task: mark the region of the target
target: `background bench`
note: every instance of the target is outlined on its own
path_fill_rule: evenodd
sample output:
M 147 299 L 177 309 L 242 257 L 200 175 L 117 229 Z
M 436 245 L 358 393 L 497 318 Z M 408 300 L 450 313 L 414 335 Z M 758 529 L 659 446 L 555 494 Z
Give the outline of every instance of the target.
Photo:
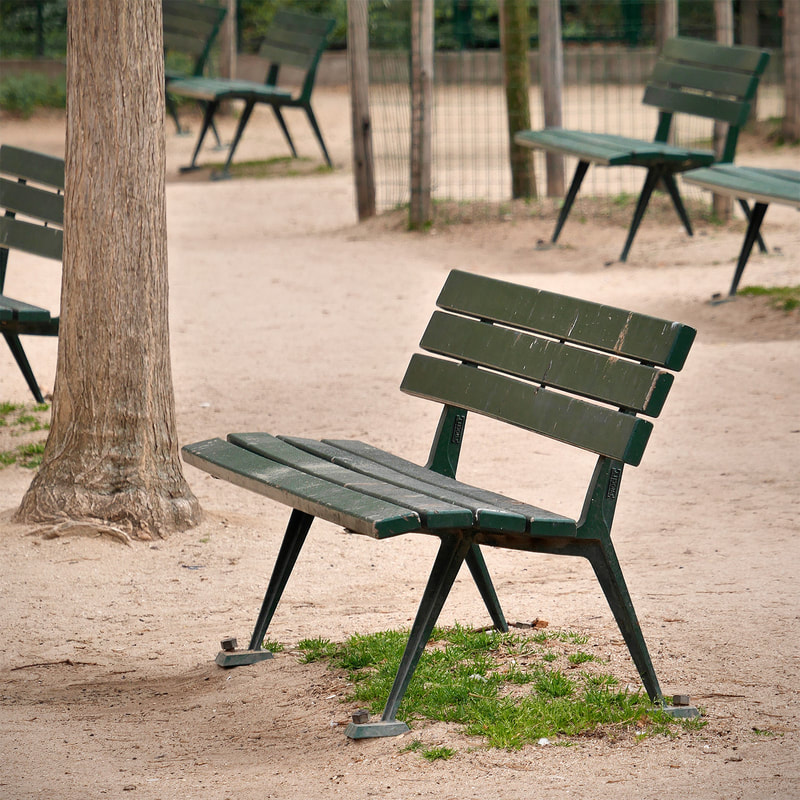
M 800 171 L 749 167 L 730 164 L 721 164 L 688 172 L 683 180 L 724 195 L 728 195 L 741 200 L 753 200 L 755 204 L 751 212 L 746 204 L 748 225 L 744 241 L 738 259 L 729 293 L 730 298 L 735 295 L 754 243 L 759 239 L 761 224 L 770 203 L 784 204 L 800 209 Z
M 717 162 L 733 162 L 739 130 L 746 122 L 759 81 L 769 60 L 769 53 L 760 49 L 738 46 L 734 47 L 684 38 L 673 38 L 666 43 L 644 94 L 643 103 L 659 109 L 658 127 L 652 142 L 609 134 L 550 128 L 540 131 L 519 131 L 513 139 L 520 146 L 578 157 L 578 163 L 552 235 L 552 243 L 556 242 L 573 204 L 590 163 L 611 167 L 632 165 L 647 168 L 647 173 L 620 258 L 625 262 L 653 190 L 660 184 L 664 185 L 688 234 L 694 235 L 675 180 L 676 174 Z M 675 113 L 681 113 L 712 119 L 728 125 L 723 149 L 719 159 L 712 151 L 668 143 Z
M 186 462 L 237 485 L 265 495 L 293 509 L 248 651 L 220 653 L 217 662 L 226 667 L 269 657 L 260 647 L 315 516 L 378 540 L 406 533 L 432 534 L 442 541 L 381 721 L 350 724 L 346 733 L 353 738 L 394 735 L 408 730 L 395 714 L 462 563 L 469 567 L 494 624 L 503 631 L 508 627 L 480 550 L 480 545 L 586 557 L 593 567 L 651 700 L 663 703 L 661 690 L 615 553 L 610 534 L 624 466 L 639 464 L 653 425 L 639 415 L 658 416 L 674 379 L 669 370 L 681 370 L 696 332 L 687 326 L 455 270 L 448 277 L 420 346 L 430 354 L 413 354 L 401 387 L 403 391 L 444 404 L 427 466 L 420 466 L 361 442 L 274 437 L 266 433 L 240 433 L 183 447 Z M 574 519 L 460 482 L 455 478 L 467 415 L 471 410 L 598 454 L 581 515 Z M 684 716 L 697 714 L 695 709 L 670 710 Z M 512 469 L 529 470 L 531 463 L 510 465 Z
M 10 253 L 14 249 L 61 261 L 63 243 L 64 163 L 61 159 L 2 144 L 0 148 L 0 207 L 5 213 L 0 218 L 0 330 L 37 402 L 42 403 L 43 397 L 20 340 L 20 335 L 57 336 L 59 321 L 46 309 L 11 298 L 3 294 Z M 16 219 L 18 213 L 24 220 Z
M 203 123 L 190 164 L 181 170 L 186 171 L 198 168 L 196 161 L 206 134 L 221 103 L 228 100 L 242 100 L 244 105 L 222 174 L 227 175 L 236 149 L 256 104 L 266 104 L 272 109 L 294 157 L 297 152 L 282 113 L 284 108 L 299 108 L 304 110 L 328 165 L 333 166 L 311 105 L 311 97 L 320 58 L 327 45 L 327 39 L 336 21 L 279 9 L 260 47 L 259 56 L 270 63 L 264 83 L 246 80 L 216 79 L 197 77 L 174 81 L 169 86 L 173 94 L 193 98 L 207 105 Z M 279 85 L 278 81 L 284 67 L 299 69 L 303 76 L 299 91 L 295 92 Z
M 190 77 L 200 77 L 206 73 L 212 48 L 226 14 L 226 9 L 217 5 L 189 0 L 163 0 L 163 29 L 165 64 L 166 108 L 173 119 L 179 134 L 188 133 L 182 127 L 174 97 L 170 94 L 170 86 L 174 81 Z M 219 144 L 219 139 L 216 129 L 212 124 L 212 130 Z

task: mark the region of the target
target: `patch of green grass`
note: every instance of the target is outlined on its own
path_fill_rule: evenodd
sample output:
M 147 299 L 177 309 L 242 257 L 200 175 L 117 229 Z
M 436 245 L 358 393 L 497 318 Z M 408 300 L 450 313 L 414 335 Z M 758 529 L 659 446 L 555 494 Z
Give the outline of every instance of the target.
M 285 648 L 283 644 L 275 640 L 268 639 L 264 639 L 262 643 L 262 648 L 269 651 L 273 653 L 283 652 Z
M 424 758 L 429 761 L 442 760 L 448 760 L 456 754 L 456 750 L 452 748 L 444 746 L 425 747 L 424 743 L 419 740 L 414 740 L 400 750 L 403 752 L 414 752 L 418 753 Z
M 460 626 L 445 629 L 437 628 L 425 650 L 399 710 L 398 718 L 406 720 L 425 719 L 460 724 L 467 735 L 483 737 L 489 747 L 516 749 L 544 738 L 553 740 L 589 734 L 615 736 L 626 730 L 646 735 L 679 731 L 682 723 L 667 716 L 640 691 L 634 692 L 619 688 L 616 677 L 598 672 L 554 669 L 548 662 L 556 647 L 572 663 L 589 664 L 600 659 L 575 649 L 587 643 L 588 636 L 564 631 L 536 631 L 529 634 L 471 630 Z M 408 631 L 387 631 L 369 635 L 354 635 L 341 644 L 325 639 L 305 640 L 298 645 L 304 662 L 325 660 L 332 668 L 344 670 L 353 690 L 347 701 L 355 702 L 379 714 L 388 695 L 407 640 Z
M 30 434 L 49 429 L 50 425 L 48 413 L 50 409 L 49 404 L 38 404 L 29 406 L 3 401 L 0 405 L 0 430 L 2 434 L 0 445 L 0 468 L 16 464 L 24 468 L 35 469 L 41 464 L 45 444 L 44 440 L 32 440 Z M 25 441 L 9 448 L 10 441 L 21 436 Z
M 796 286 L 778 287 L 766 287 L 758 285 L 747 286 L 738 290 L 738 294 L 759 297 L 768 297 L 769 305 L 773 308 L 787 312 L 800 308 L 800 285 Z

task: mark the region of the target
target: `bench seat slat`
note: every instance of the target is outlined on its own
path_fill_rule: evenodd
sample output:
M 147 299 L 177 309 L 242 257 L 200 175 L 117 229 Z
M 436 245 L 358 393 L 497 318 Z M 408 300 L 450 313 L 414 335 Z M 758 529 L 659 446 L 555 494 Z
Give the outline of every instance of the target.
M 427 351 L 488 367 L 614 405 L 658 417 L 674 379 L 672 374 L 634 362 L 500 326 L 437 311 L 433 315 L 419 345 Z
M 230 434 L 227 438 L 231 443 L 280 463 L 350 489 L 411 509 L 419 515 L 423 526 L 431 529 L 472 527 L 473 514 L 470 510 L 425 494 L 381 480 L 376 477 L 351 470 L 299 448 L 266 433 L 252 433 Z
M 215 79 L 198 77 L 194 78 L 189 77 L 170 82 L 170 90 L 172 94 L 204 100 L 243 99 L 254 97 L 264 100 L 272 97 L 283 102 L 292 97 L 292 93 L 287 90 L 252 81 Z
M 202 469 L 213 475 L 292 507 L 358 533 L 378 539 L 419 530 L 422 526 L 419 516 L 409 509 L 345 488 L 279 463 L 217 438 L 184 447 L 183 452 L 186 462 Z
M 454 492 L 465 504 L 471 502 L 478 504 L 478 524 L 481 529 L 497 529 L 499 512 L 493 509 L 506 509 L 502 513 L 522 516 L 526 519 L 525 532 L 536 530 L 537 535 L 544 534 L 559 536 L 576 536 L 576 521 L 569 518 L 493 492 L 466 484 L 438 473 L 363 442 L 355 440 L 326 440 L 322 442 L 343 451 L 352 458 L 357 457 L 365 460 L 361 468 L 373 472 L 383 467 L 396 476 L 391 480 L 418 480 L 429 485 L 432 493 L 435 489 L 449 493 Z M 502 531 L 515 531 L 514 527 L 505 522 Z
M 3 145 L 0 149 L 0 172 L 9 175 L 64 190 L 64 161 L 59 158 L 9 145 Z
M 450 273 L 437 301 L 438 306 L 446 310 L 512 326 L 675 370 L 681 370 L 695 336 L 695 330 L 685 325 L 584 300 L 569 297 L 461 271 L 455 270 Z
M 27 322 L 47 322 L 51 320 L 51 315 L 49 311 L 40 307 L 20 301 L 18 301 L 4 295 L 0 295 L 0 309 L 3 313 L 3 319 L 10 320 L 15 320 Z
M 691 171 L 685 174 L 684 178 L 688 183 L 693 183 L 721 194 L 731 195 L 735 197 L 748 198 L 767 204 L 774 202 L 800 208 L 800 171 L 792 170 L 774 170 L 725 164 Z
M 441 476 L 417 465 L 416 472 L 396 468 L 402 460 L 393 465 L 391 455 L 386 453 L 386 458 L 365 458 L 356 446 L 367 447 L 364 443 L 327 440 L 319 441 L 293 437 L 280 437 L 289 443 L 332 461 L 351 470 L 367 475 L 373 475 L 389 483 L 416 490 L 442 500 L 470 509 L 474 516 L 474 523 L 477 527 L 506 532 L 524 532 L 530 527 L 524 510 L 519 504 L 502 496 L 485 493 L 479 500 L 469 491 L 473 488 L 451 479 L 435 480 Z M 372 454 L 383 452 L 373 448 Z M 529 506 L 531 512 L 540 511 Z

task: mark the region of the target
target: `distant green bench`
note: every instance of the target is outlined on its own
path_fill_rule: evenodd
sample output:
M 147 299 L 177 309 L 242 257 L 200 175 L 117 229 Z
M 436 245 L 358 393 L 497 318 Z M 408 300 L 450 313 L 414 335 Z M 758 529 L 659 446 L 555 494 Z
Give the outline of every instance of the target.
M 352 723 L 346 732 L 352 739 L 395 735 L 408 729 L 395 718 L 398 707 L 462 563 L 468 565 L 496 628 L 508 629 L 479 545 L 585 557 L 592 565 L 651 700 L 663 705 L 662 693 L 609 535 L 625 464 L 639 465 L 653 425 L 637 414 L 658 417 L 674 379 L 669 370 L 681 370 L 696 332 L 684 325 L 455 270 L 448 277 L 420 345 L 432 355 L 413 354 L 401 387 L 404 392 L 445 404 L 425 468 L 361 442 L 274 437 L 266 433 L 241 433 L 184 446 L 186 463 L 294 508 L 247 651 L 220 652 L 216 663 L 230 667 L 270 657 L 261 644 L 315 516 L 378 540 L 410 532 L 438 536 L 441 544 L 400 665 L 380 722 Z M 470 410 L 593 452 L 599 456 L 580 517 L 573 519 L 455 480 L 467 415 Z M 696 708 L 666 708 L 677 716 L 696 716 Z M 528 463 L 510 465 L 512 471 L 535 469 L 533 455 Z
M 176 103 L 170 89 L 172 82 L 190 77 L 202 77 L 206 72 L 211 51 L 226 14 L 227 8 L 197 0 L 162 0 L 165 67 L 166 108 L 173 119 L 179 134 L 187 133 L 181 124 Z M 212 124 L 212 130 L 219 144 L 218 134 Z
M 740 281 L 754 244 L 759 238 L 760 227 L 770 203 L 784 204 L 800 209 L 800 170 L 759 168 L 726 164 L 720 164 L 686 173 L 682 178 L 687 182 L 723 195 L 728 195 L 741 200 L 753 200 L 755 205 L 748 215 L 748 226 L 728 296 L 735 296 Z
M 64 176 L 64 163 L 61 159 L 3 144 L 0 148 L 0 207 L 5 213 L 0 218 L 0 330 L 37 402 L 42 403 L 43 397 L 20 340 L 20 335 L 57 336 L 59 321 L 46 309 L 7 296 L 3 293 L 11 249 L 61 261 L 63 240 Z M 25 219 L 16 219 L 17 213 Z
M 643 104 L 659 108 L 658 126 L 652 142 L 617 135 L 552 128 L 536 131 L 519 131 L 513 139 L 520 146 L 577 157 L 578 162 L 574 176 L 560 212 L 552 237 L 555 243 L 568 216 L 590 163 L 606 166 L 640 166 L 648 169 L 620 259 L 625 262 L 652 193 L 660 183 L 664 185 L 688 234 L 694 234 L 675 180 L 675 175 L 693 169 L 710 165 L 716 161 L 733 162 L 739 131 L 747 120 L 751 102 L 769 59 L 768 52 L 756 48 L 724 45 L 685 38 L 673 38 L 666 43 L 644 94 Z M 728 124 L 723 151 L 718 160 L 712 151 L 668 143 L 675 113 L 682 113 L 711 119 Z
M 197 77 L 174 81 L 169 86 L 173 94 L 193 98 L 207 104 L 204 119 L 190 165 L 183 167 L 182 171 L 197 169 L 197 158 L 207 131 L 222 101 L 240 100 L 245 102 L 222 174 L 227 175 L 236 149 L 256 104 L 264 104 L 271 107 L 295 158 L 297 152 L 282 113 L 284 108 L 299 108 L 305 111 L 328 165 L 333 166 L 311 105 L 311 98 L 319 62 L 327 44 L 327 38 L 335 24 L 334 20 L 278 9 L 260 48 L 258 56 L 270 63 L 264 84 L 247 80 Z M 303 72 L 302 86 L 297 94 L 278 85 L 278 79 L 283 67 L 294 68 Z

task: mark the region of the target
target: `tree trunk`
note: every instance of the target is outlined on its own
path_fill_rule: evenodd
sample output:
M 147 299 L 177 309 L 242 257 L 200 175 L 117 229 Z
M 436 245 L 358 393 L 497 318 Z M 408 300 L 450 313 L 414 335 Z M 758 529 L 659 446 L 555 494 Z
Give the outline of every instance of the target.
M 422 229 L 432 221 L 432 135 L 433 95 L 434 17 L 433 0 L 411 0 L 411 107 L 410 202 L 409 227 L 413 229 Z
M 514 136 L 518 131 L 531 129 L 529 92 L 530 82 L 528 55 L 529 23 L 527 0 L 502 0 L 501 5 L 501 30 L 509 142 L 509 148 L 513 198 L 535 197 L 537 192 L 531 149 L 514 144 Z
M 347 54 L 348 58 L 351 105 L 351 118 L 353 142 L 353 166 L 356 194 L 358 218 L 362 220 L 375 216 L 376 212 L 376 194 L 371 120 L 369 102 L 369 65 L 368 0 L 348 0 L 347 6 L 348 22 Z
M 667 40 L 678 35 L 679 30 L 678 11 L 678 0 L 662 0 L 657 10 L 657 45 L 659 52 L 662 50 Z
M 740 11 L 740 41 L 742 45 L 758 47 L 759 43 L 759 23 L 758 0 L 741 0 Z M 758 117 L 758 94 L 757 91 L 751 102 L 749 117 L 750 121 L 757 121 Z
M 165 194 L 164 91 L 161 0 L 142 0 L 136 3 L 110 3 L 103 0 L 70 0 L 68 12 L 67 77 L 68 93 L 64 243 L 61 317 L 52 423 L 42 464 L 16 514 L 17 521 L 84 521 L 115 526 L 139 538 L 163 537 L 171 530 L 188 528 L 200 521 L 200 507 L 183 478 L 177 445 L 169 348 Z
M 539 7 L 540 67 L 545 127 L 562 127 L 563 73 L 563 53 L 560 0 L 540 0 Z M 565 193 L 565 176 L 564 157 L 558 154 L 547 152 L 545 156 L 547 179 L 547 197 L 563 197 Z
M 786 0 L 783 4 L 783 35 L 785 112 L 782 127 L 782 135 L 785 140 L 792 143 L 800 141 L 800 0 Z
M 728 45 L 733 45 L 734 41 L 733 0 L 714 0 L 714 6 L 716 22 L 716 38 L 718 42 Z M 732 217 L 733 199 L 727 195 L 713 194 L 712 200 L 713 214 L 718 220 L 727 221 Z M 714 153 L 718 159 L 723 155 L 728 127 L 727 123 L 716 121 L 713 128 Z

